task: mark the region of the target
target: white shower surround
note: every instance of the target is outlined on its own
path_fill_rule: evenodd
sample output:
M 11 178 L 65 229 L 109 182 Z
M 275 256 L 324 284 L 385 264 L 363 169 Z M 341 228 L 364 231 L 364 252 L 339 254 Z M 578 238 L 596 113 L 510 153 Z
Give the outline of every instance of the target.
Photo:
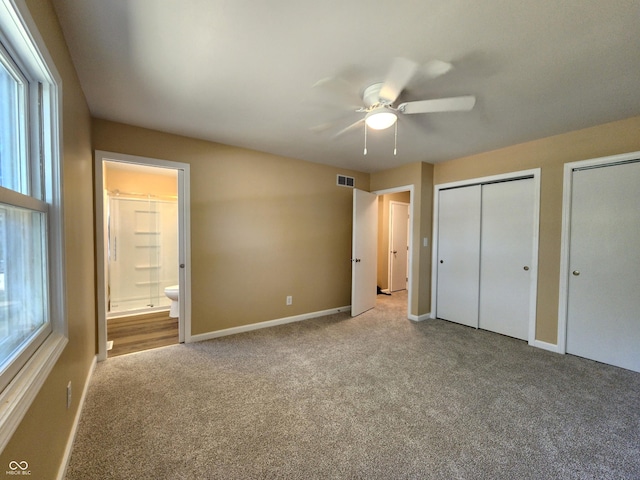
M 109 317 L 169 309 L 170 301 L 164 294 L 164 288 L 178 283 L 177 201 L 150 197 L 146 198 L 109 195 L 109 202 Z

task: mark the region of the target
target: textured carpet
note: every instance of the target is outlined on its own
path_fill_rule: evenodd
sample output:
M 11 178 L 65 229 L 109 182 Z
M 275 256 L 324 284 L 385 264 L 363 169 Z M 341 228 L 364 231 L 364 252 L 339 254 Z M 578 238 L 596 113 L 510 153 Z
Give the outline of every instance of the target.
M 89 389 L 66 479 L 255 479 L 259 478 L 324 479 L 453 479 L 623 479 L 640 478 L 640 374 L 567 355 L 563 356 L 527 346 L 526 342 L 437 320 L 414 323 L 406 320 L 406 295 L 396 294 L 390 297 L 379 296 L 377 308 L 353 319 L 340 314 L 189 345 L 180 345 L 114 358 L 97 366 Z

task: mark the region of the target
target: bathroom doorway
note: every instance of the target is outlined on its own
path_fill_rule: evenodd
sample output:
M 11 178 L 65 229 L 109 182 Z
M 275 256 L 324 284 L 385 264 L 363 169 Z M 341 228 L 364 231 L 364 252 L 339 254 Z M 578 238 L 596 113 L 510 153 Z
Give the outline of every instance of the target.
M 96 218 L 103 220 L 97 224 L 98 246 L 98 275 L 99 359 L 184 342 L 190 321 L 188 242 L 188 195 L 189 165 L 162 160 L 96 151 Z M 172 290 L 177 286 L 179 302 L 169 311 L 173 301 L 165 294 L 165 289 Z

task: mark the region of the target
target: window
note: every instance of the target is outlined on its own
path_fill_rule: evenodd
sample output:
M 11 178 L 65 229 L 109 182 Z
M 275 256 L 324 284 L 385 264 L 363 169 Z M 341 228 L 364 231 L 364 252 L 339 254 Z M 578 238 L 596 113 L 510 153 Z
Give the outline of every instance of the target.
M 0 450 L 4 448 L 66 344 L 67 338 L 64 302 L 64 288 L 59 125 L 60 79 L 23 0 L 0 0 L 0 344 Z
M 25 113 L 27 105 L 25 97 L 27 82 L 4 48 L 0 50 L 0 123 L 3 127 L 0 131 L 0 186 L 28 194 L 22 180 L 26 174 L 20 169 L 25 167 L 25 158 L 23 146 L 27 128 Z

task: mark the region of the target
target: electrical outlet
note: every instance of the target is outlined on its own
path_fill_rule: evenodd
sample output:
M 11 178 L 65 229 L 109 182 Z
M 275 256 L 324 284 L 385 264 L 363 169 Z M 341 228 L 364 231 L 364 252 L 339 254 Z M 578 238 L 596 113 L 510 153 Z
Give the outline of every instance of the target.
M 292 296 L 287 296 L 286 299 L 286 305 L 292 305 Z
M 71 405 L 72 399 L 72 384 L 70 380 L 67 386 L 67 409 L 69 409 Z

